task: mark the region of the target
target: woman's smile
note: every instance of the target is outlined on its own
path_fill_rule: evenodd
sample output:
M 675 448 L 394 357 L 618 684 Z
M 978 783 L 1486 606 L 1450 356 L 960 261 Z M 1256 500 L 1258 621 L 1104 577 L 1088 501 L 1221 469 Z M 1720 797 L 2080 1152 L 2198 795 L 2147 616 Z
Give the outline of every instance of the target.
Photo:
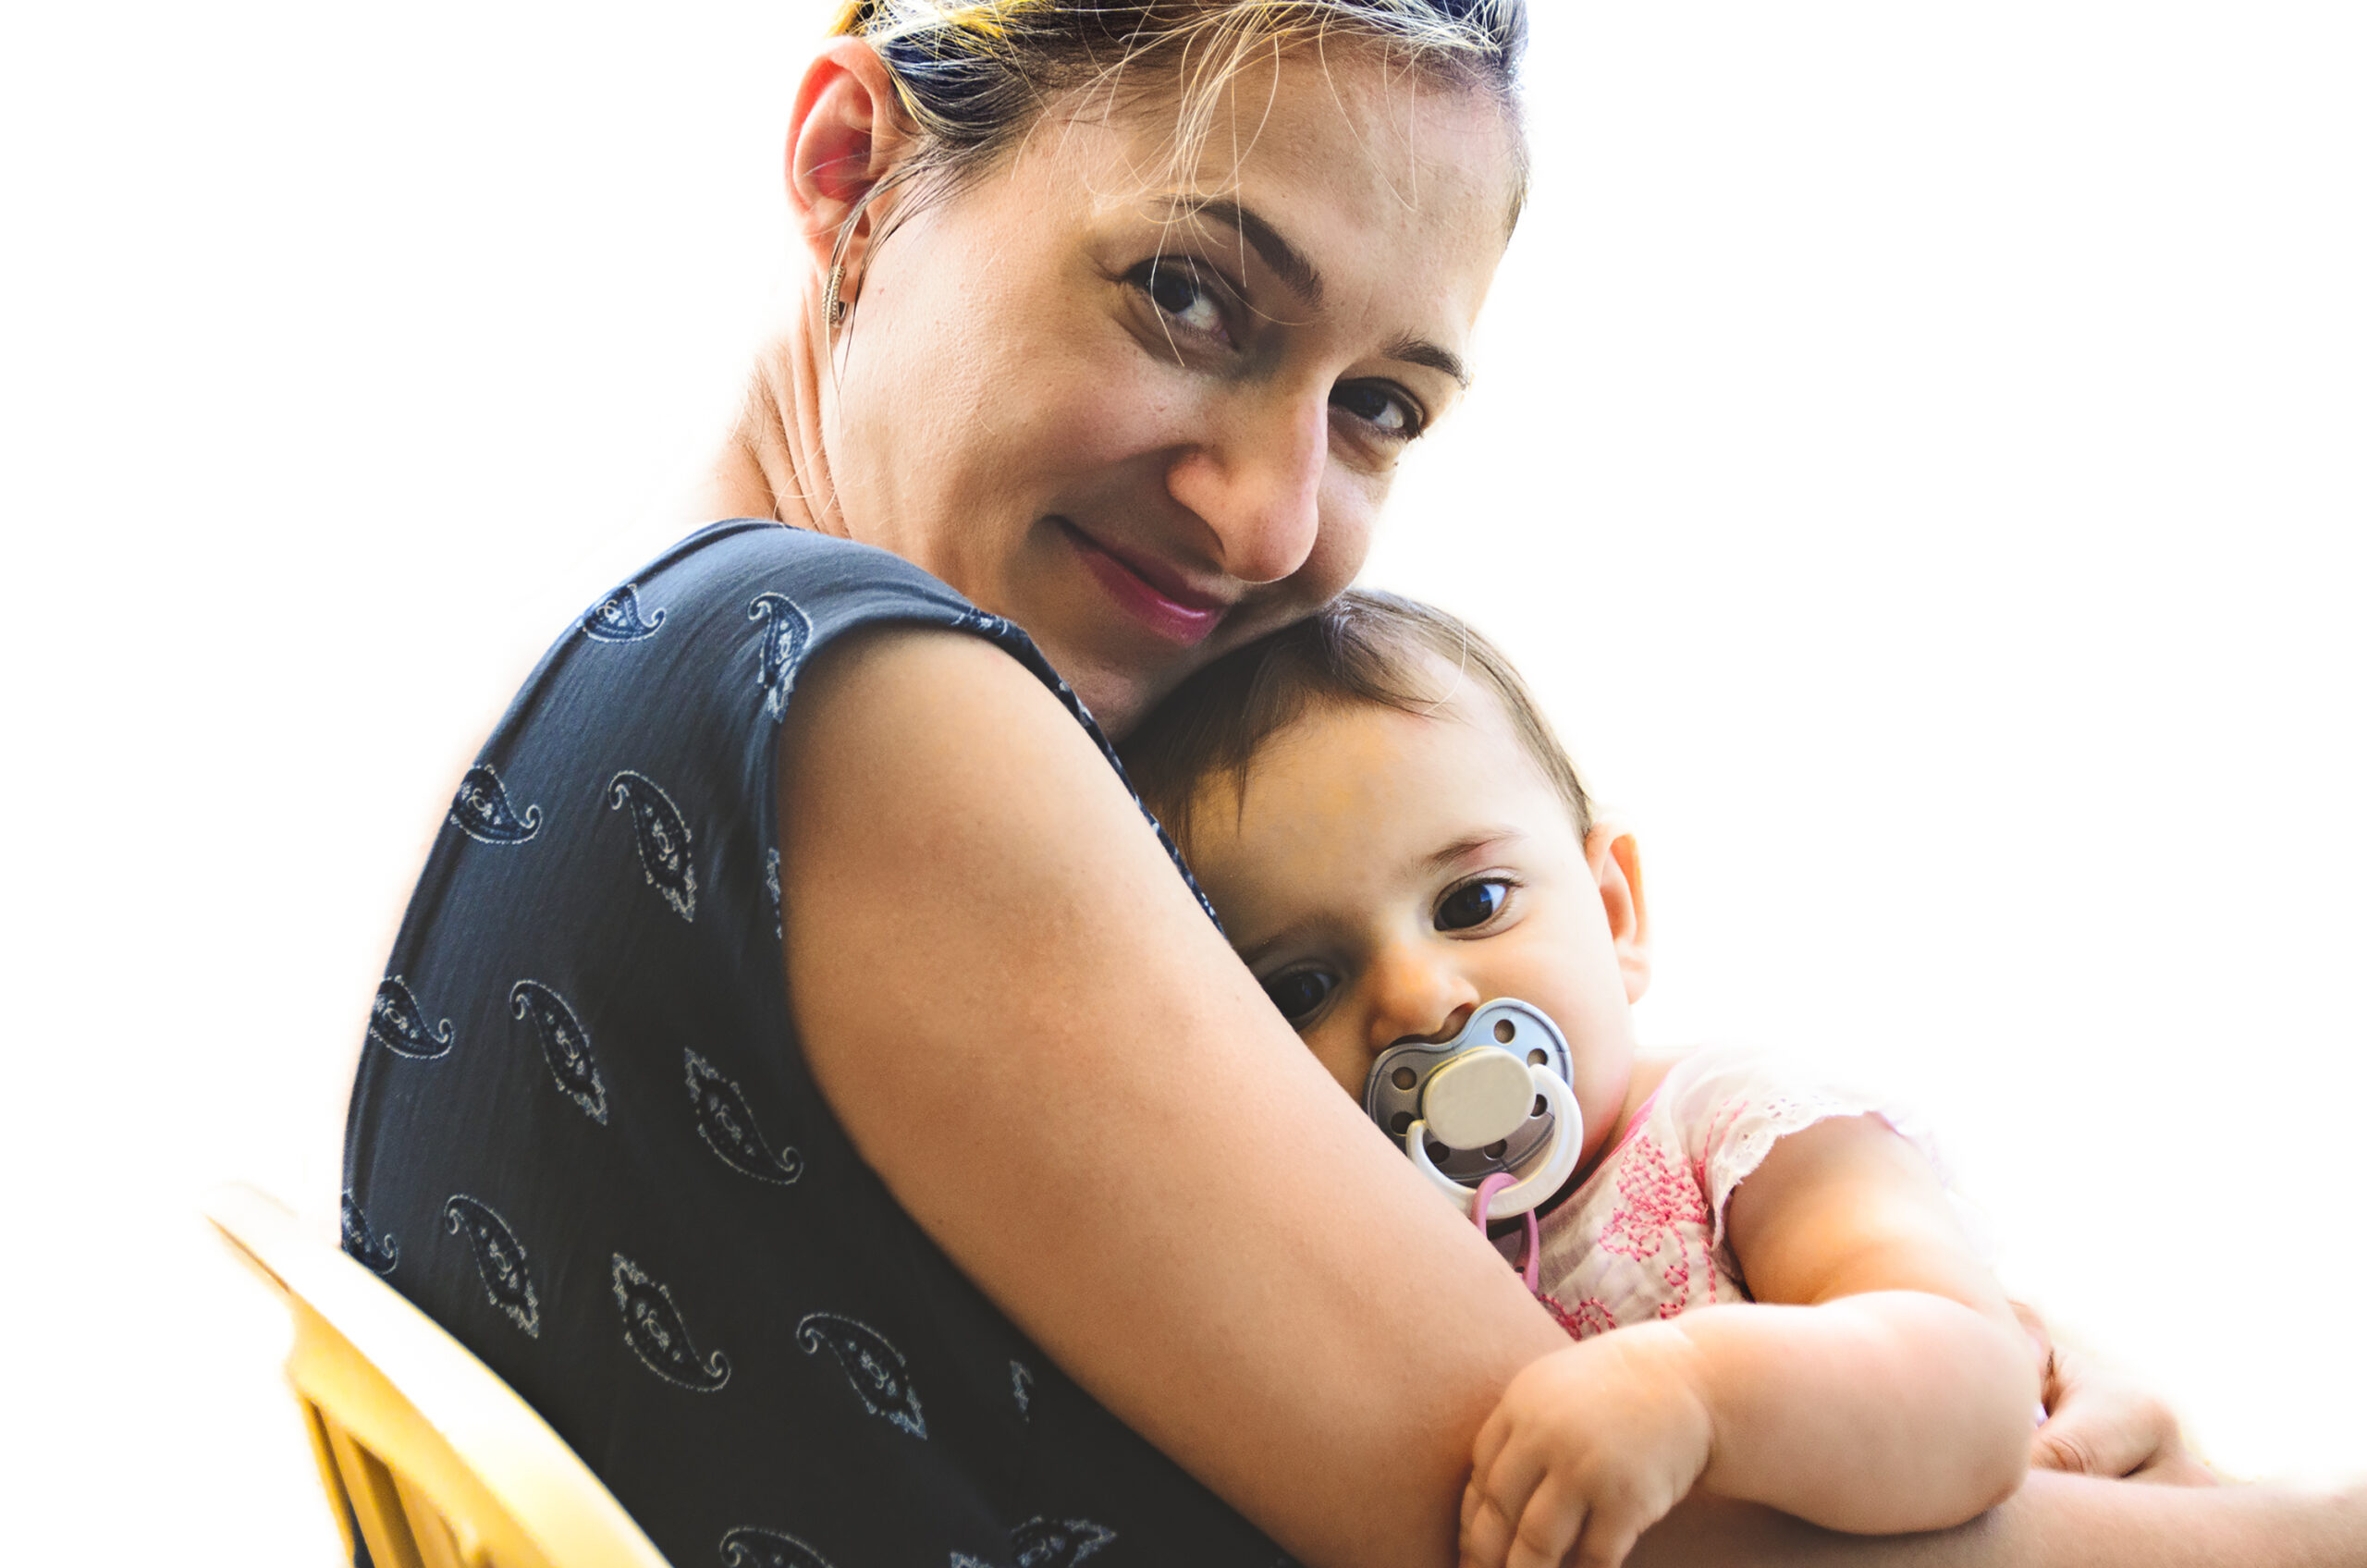
M 1084 566 L 1122 610 L 1155 633 L 1183 648 L 1194 648 L 1208 638 L 1234 602 L 1234 596 L 1193 585 L 1186 573 L 1171 564 L 1131 550 L 1121 551 L 1104 544 L 1065 518 L 1051 520 L 1074 546 Z

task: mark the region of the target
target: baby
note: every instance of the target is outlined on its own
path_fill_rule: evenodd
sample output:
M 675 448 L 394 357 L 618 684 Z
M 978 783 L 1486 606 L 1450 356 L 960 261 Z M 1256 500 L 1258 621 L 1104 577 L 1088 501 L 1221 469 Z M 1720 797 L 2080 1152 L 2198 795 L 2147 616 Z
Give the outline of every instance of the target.
M 1241 956 L 1334 1079 L 1362 1101 L 1380 1053 L 1410 1041 L 1450 1041 L 1486 1003 L 1517 998 L 1552 1019 L 1568 1043 L 1570 1097 L 1580 1131 L 1572 1174 L 1546 1202 L 1526 1250 L 1530 1284 L 1577 1342 L 1525 1368 L 1480 1430 L 1463 1510 L 1464 1560 L 1484 1565 L 1618 1564 L 1640 1534 L 1692 1489 L 1761 1502 L 1832 1528 L 1873 1534 L 1960 1524 L 2010 1495 L 2025 1472 L 2040 1360 L 1922 1155 L 1873 1108 L 1734 1055 L 1638 1059 L 1629 1013 L 1649 980 L 1648 922 L 1634 838 L 1599 823 L 1566 755 L 1503 656 L 1449 616 L 1387 594 L 1352 593 L 1321 616 L 1219 660 L 1168 700 L 1128 741 L 1124 760 L 1146 800 L 1174 834 Z

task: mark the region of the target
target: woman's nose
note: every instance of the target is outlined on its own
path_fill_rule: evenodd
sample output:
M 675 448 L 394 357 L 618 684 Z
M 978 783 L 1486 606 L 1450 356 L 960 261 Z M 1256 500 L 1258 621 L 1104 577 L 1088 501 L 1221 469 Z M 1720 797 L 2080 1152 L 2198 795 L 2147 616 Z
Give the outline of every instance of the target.
M 1290 576 L 1307 561 L 1318 532 L 1318 496 L 1329 456 L 1329 398 L 1302 395 L 1259 398 L 1232 414 L 1213 437 L 1186 450 L 1171 467 L 1167 484 L 1173 498 L 1199 517 L 1210 531 L 1217 562 L 1227 575 L 1247 583 L 1272 582 Z
M 1418 943 L 1381 955 L 1367 970 L 1367 988 L 1372 1000 L 1367 1025 L 1369 1048 L 1376 1053 L 1409 1040 L 1437 1041 L 1452 1038 L 1484 998 L 1450 955 Z

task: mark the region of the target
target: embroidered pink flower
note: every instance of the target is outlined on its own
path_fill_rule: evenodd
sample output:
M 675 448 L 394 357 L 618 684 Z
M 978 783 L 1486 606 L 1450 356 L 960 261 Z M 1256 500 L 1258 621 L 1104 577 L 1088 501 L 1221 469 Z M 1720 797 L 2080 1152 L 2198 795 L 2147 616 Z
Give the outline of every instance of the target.
M 1685 1224 L 1705 1225 L 1710 1215 L 1700 1188 L 1648 1134 L 1637 1137 L 1625 1153 L 1616 1180 L 1621 1203 L 1598 1236 L 1598 1243 L 1606 1250 L 1640 1261 L 1658 1256 L 1675 1227 Z M 1678 1235 L 1679 1268 L 1683 1268 L 1684 1243 Z
M 1561 1328 L 1574 1340 L 1582 1341 L 1618 1328 L 1617 1319 L 1603 1302 L 1594 1297 L 1582 1298 L 1574 1308 L 1566 1308 L 1551 1295 L 1540 1295 L 1539 1299 Z

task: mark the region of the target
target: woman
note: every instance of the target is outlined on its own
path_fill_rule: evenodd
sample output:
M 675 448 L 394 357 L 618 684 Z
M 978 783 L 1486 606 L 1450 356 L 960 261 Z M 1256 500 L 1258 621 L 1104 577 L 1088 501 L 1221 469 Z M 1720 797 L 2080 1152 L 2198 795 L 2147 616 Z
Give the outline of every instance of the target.
M 1354 576 L 1395 457 L 1462 389 L 1471 325 L 1520 199 L 1520 142 L 1508 103 L 1519 6 L 1475 0 L 1073 6 L 852 6 L 796 95 L 787 178 L 814 277 L 712 476 L 700 516 L 765 519 L 700 533 L 620 587 L 555 646 L 466 779 L 414 900 L 372 1021 L 349 1133 L 348 1242 L 543 1408 L 677 1562 L 1207 1561 L 1435 1563 L 1448 1554 L 1471 1434 L 1514 1372 L 1562 1341 L 1517 1281 L 1344 1104 L 1234 960 L 1110 769 L 1073 699 L 1118 732 L 1198 663 L 1319 605 Z M 1919 1544 L 1839 1541 L 1747 1510 L 1688 1508 L 1647 1541 L 1641 1561 L 2226 1561 L 2265 1530 L 2296 1553 L 2360 1540 L 2358 1518 L 2260 1494 L 2181 1493 L 2048 1477 L 1977 1529 Z M 2111 1403 L 2091 1439 L 2151 1457 L 2157 1430 Z

